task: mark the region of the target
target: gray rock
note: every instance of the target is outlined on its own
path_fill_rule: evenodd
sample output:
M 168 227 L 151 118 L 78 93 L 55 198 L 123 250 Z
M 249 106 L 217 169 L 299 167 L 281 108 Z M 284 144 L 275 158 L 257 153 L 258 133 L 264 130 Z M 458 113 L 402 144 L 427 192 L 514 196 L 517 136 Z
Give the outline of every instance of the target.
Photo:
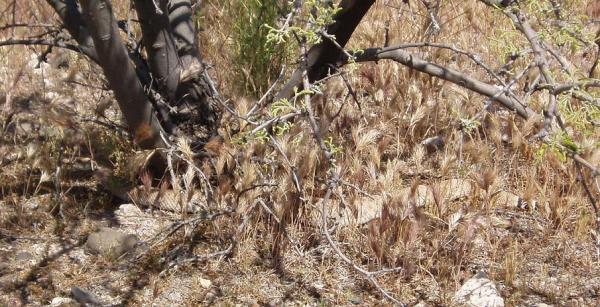
M 354 305 L 364 305 L 364 301 L 360 296 L 356 295 L 352 295 L 351 297 L 350 295 L 349 302 L 352 303 Z
M 34 258 L 34 257 L 31 253 L 24 251 L 22 251 L 15 254 L 15 260 L 20 261 L 24 261 L 22 262 L 33 260 Z
M 445 144 L 443 137 L 439 136 L 433 136 L 435 137 L 430 137 L 426 139 L 421 142 L 421 145 L 425 146 L 428 151 L 431 152 L 439 150 L 443 148 Z
M 4 275 L 0 276 L 0 289 L 6 289 L 11 286 L 15 284 L 17 282 L 18 276 L 14 274 L 6 274 L 8 275 Z M 2 306 L 1 303 L 0 306 Z
M 0 276 L 1 276 L 8 272 L 10 268 L 9 264 L 4 262 L 0 262 Z M 1 258 L 0 261 L 3 261 Z
M 480 272 L 473 277 L 465 282 L 453 298 L 453 302 L 458 305 L 464 306 L 481 307 L 504 307 L 504 301 L 498 292 L 493 282 L 489 279 L 488 280 L 486 273 Z
M 71 294 L 75 299 L 76 301 L 85 306 L 100 306 L 104 305 L 96 296 L 87 290 L 76 286 L 71 287 Z
M 68 53 L 61 51 L 56 52 L 56 51 L 51 53 L 49 57 L 49 61 L 48 61 L 50 65 L 53 69 L 64 68 L 68 68 L 69 66 L 69 57 Z
M 108 228 L 101 228 L 100 230 L 94 233 L 90 234 L 86 243 L 86 248 L 91 252 L 95 254 L 99 254 L 109 258 L 110 259 L 116 259 L 135 248 L 139 240 L 137 236 L 131 234 L 127 234 L 119 231 Z
M 115 217 L 119 224 L 121 230 L 137 235 L 142 240 L 148 240 L 156 236 L 167 223 L 165 219 L 160 219 L 153 216 L 149 213 L 132 204 L 122 204 L 115 212 Z

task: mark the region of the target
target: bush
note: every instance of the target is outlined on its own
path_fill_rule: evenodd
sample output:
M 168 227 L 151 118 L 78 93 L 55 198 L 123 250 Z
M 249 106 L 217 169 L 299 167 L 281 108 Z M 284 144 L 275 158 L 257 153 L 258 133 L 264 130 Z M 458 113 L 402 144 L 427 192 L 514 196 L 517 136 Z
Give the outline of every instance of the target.
M 264 25 L 276 26 L 278 16 L 284 16 L 288 8 L 286 1 L 235 0 L 231 3 L 230 12 L 233 12 L 234 24 L 233 33 L 235 69 L 239 80 L 242 92 L 249 93 L 257 96 L 266 91 L 268 87 L 278 76 L 281 66 L 285 61 L 288 55 L 288 48 L 284 48 L 273 46 L 267 43 L 268 28 Z

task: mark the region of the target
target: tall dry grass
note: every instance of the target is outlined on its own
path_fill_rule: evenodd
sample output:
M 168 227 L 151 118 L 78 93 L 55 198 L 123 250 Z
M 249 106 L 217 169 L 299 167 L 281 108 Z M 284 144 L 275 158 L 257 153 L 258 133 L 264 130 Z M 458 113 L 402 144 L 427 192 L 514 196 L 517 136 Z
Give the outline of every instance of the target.
M 401 266 L 403 271 L 378 277 L 381 284 L 404 301 L 447 305 L 462 282 L 476 271 L 485 270 L 498 282 L 509 304 L 525 304 L 533 297 L 556 305 L 570 302 L 571 292 L 580 293 L 588 279 L 599 278 L 592 239 L 595 221 L 573 163 L 531 139 L 540 127 L 493 106 L 472 130 L 460 129 L 462 120 L 470 119 L 483 108 L 485 99 L 458 86 L 421 74 L 393 62 L 383 62 L 355 65 L 344 71 L 359 101 L 354 101 L 344 81 L 334 77 L 322 86 L 323 93 L 313 98 L 319 124 L 329 142 L 341 150 L 334 156 L 345 184 L 338 187 L 330 207 L 346 206 L 356 213 L 365 195 L 383 197 L 386 214 L 362 227 L 337 228 L 334 236 L 343 252 L 358 264 L 371 269 Z M 221 296 L 214 298 L 217 303 L 268 302 L 283 296 L 299 303 L 347 304 L 356 299 L 365 304 L 380 302 L 377 292 L 338 258 L 322 237 L 322 226 L 314 217 L 319 215 L 318 203 L 324 195 L 329 165 L 312 138 L 307 120 L 297 119 L 289 130 L 276 138 L 281 151 L 263 140 L 241 137 L 253 127 L 225 112 L 221 133 L 226 142 L 208 175 L 217 178 L 218 202 L 234 207 L 236 215 L 202 228 L 203 242 L 214 244 L 225 237 L 235 236 L 238 241 L 234 255 L 228 260 L 207 262 L 204 268 L 220 285 Z M 98 68 L 74 54 L 67 54 L 69 67 L 36 73 L 27 63 L 46 48 L 18 46 L 0 49 L 3 95 L 12 99 L 6 106 L 34 128 L 15 128 L 1 137 L 0 150 L 4 156 L 0 179 L 2 206 L 12 207 L 1 215 L 3 230 L 31 232 L 30 221 L 54 219 L 56 201 L 65 202 L 67 219 L 53 222 L 58 225 L 73 225 L 73 221 L 86 217 L 83 203 L 89 200 L 98 211 L 111 206 L 107 194 L 91 189 L 84 193 L 70 191 L 77 178 L 61 176 L 59 185 L 42 179 L 79 162 L 109 165 L 121 174 L 128 174 L 127 160 L 134 153 L 125 136 L 114 127 L 122 124 L 111 94 L 104 87 Z M 349 48 L 382 47 L 387 26 L 390 44 L 427 41 L 451 44 L 478 55 L 492 68 L 499 69 L 514 48 L 526 48 L 526 41 L 500 13 L 473 0 L 469 1 L 442 1 L 438 17 L 443 27 L 437 35 L 428 30 L 430 21 L 420 1 L 377 1 L 352 38 Z M 253 106 L 257 92 L 247 91 L 248 77 L 235 72 L 231 63 L 239 63 L 240 41 L 234 40 L 241 24 L 232 19 L 229 2 L 202 0 L 200 46 L 223 95 L 232 99 L 232 107 L 242 115 Z M 400 194 L 403 188 L 437 184 L 448 179 L 461 179 L 473 183 L 473 194 L 457 200 L 437 199 L 434 205 L 411 209 Z M 584 157 L 598 166 L 598 131 L 592 119 L 575 114 L 567 124 Z M 412 50 L 421 57 L 464 72 L 486 82 L 494 81 L 471 60 L 444 50 L 423 48 Z M 43 1 L 18 2 L 16 13 L 18 23 L 56 23 Z M 20 206 L 28 197 L 59 192 L 61 199 L 50 200 L 48 214 L 27 215 Z M 560 48 L 582 71 L 591 66 L 596 49 L 592 44 L 574 48 L 565 45 Z M 532 204 L 527 209 L 511 208 L 492 202 L 493 191 L 509 191 Z M 585 7 L 596 3 L 592 1 L 569 1 L 569 19 L 587 18 Z M 437 136 L 444 138 L 445 147 L 436 151 L 421 145 L 423 140 Z M 0 31 L 0 39 L 30 35 L 31 28 Z M 114 1 L 120 18 L 130 15 L 126 1 Z M 514 72 L 527 67 L 529 57 L 515 63 Z M 544 106 L 543 98 L 531 99 L 531 106 L 539 110 Z M 595 25 L 587 23 L 582 33 L 593 36 Z M 451 229 L 449 223 L 458 212 L 462 216 L 457 226 Z M 12 22 L 10 14 L 1 14 L 0 25 Z M 293 171 L 299 176 L 303 191 L 297 191 Z M 186 267 L 173 274 L 197 271 L 196 267 Z M 268 118 L 270 110 L 267 105 L 260 114 Z M 80 179 L 93 186 L 93 176 Z M 275 215 L 256 203 L 260 199 Z M 268 182 L 277 186 L 251 188 Z M 9 122 L 5 106 L 2 121 Z M 238 225 L 249 225 L 239 234 Z M 561 278 L 548 279 L 558 271 Z M 300 285 L 299 294 L 289 294 Z M 114 126 L 97 125 L 98 120 Z M 549 283 L 561 290 L 544 287 Z M 147 273 L 157 277 L 156 269 Z M 0 10 L 10 5 L 5 0 Z M 268 78 L 262 73 L 255 78 Z M 525 86 L 525 79 L 517 87 Z

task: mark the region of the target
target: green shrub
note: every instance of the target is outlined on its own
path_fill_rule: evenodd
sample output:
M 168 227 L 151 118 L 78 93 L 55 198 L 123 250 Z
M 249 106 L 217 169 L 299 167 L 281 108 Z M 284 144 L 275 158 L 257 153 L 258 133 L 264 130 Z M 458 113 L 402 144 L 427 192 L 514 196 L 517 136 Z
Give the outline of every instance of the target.
M 235 49 L 235 68 L 242 91 L 257 96 L 261 95 L 278 76 L 280 69 L 288 54 L 287 49 L 267 43 L 268 26 L 277 27 L 278 18 L 285 16 L 287 9 L 287 1 L 236 0 L 231 2 L 230 10 L 234 15 L 235 22 L 232 36 Z

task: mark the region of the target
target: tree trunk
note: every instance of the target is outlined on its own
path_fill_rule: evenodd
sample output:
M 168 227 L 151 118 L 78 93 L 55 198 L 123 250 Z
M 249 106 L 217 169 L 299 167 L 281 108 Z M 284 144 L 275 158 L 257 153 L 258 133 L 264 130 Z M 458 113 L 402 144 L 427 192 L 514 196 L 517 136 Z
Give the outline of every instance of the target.
M 187 67 L 197 61 L 201 61 L 201 57 L 198 51 L 198 45 L 196 37 L 196 31 L 193 22 L 193 14 L 190 0 L 170 0 L 168 6 L 168 17 L 175 40 L 178 53 L 184 66 Z
M 198 131 L 196 126 L 193 131 L 189 131 L 189 127 L 182 127 L 187 134 L 192 134 L 198 138 L 203 139 L 216 135 L 220 118 L 217 108 L 213 104 L 211 98 L 218 98 L 218 94 L 212 80 L 208 74 L 199 50 L 193 18 L 192 6 L 190 0 L 169 0 L 168 5 L 168 15 L 172 33 L 183 69 L 176 97 L 180 106 L 177 122 L 187 122 L 193 126 L 201 125 L 205 131 Z
M 172 107 L 178 111 L 170 114 L 172 121 L 184 135 L 192 137 L 193 142 L 197 141 L 201 143 L 216 133 L 218 126 L 218 117 L 208 98 L 215 95 L 210 86 L 212 82 L 204 70 L 204 66 L 198 49 L 195 29 L 193 25 L 191 4 L 190 0 L 163 0 L 157 1 L 161 12 L 157 11 L 153 2 L 145 0 L 134 0 L 143 33 L 143 43 L 148 55 L 148 62 L 153 76 L 157 83 L 159 92 L 165 96 Z
M 336 45 L 327 38 L 323 38 L 321 42 L 310 48 L 307 55 L 307 63 L 296 70 L 290 79 L 276 96 L 275 100 L 286 98 L 290 98 L 294 93 L 294 88 L 302 88 L 302 75 L 305 67 L 309 68 L 307 73 L 310 83 L 320 80 L 328 74 L 330 69 L 340 58 L 343 53 Z M 347 43 L 358 25 L 375 1 L 373 0 L 342 0 L 340 5 L 342 10 L 334 17 L 335 22 L 327 27 L 327 33 L 334 36 L 338 45 L 343 48 Z
M 128 55 L 126 48 L 121 39 L 117 25 L 109 2 L 105 0 L 81 0 L 83 14 L 86 18 L 86 25 L 94 44 L 98 59 L 98 63 L 101 67 L 116 98 L 136 144 L 145 149 L 162 148 L 166 147 L 166 142 L 161 134 L 166 136 L 155 113 L 153 106 L 147 97 Z
M 153 78 L 153 82 L 155 82 L 160 93 L 162 93 L 171 105 L 175 104 L 177 90 L 179 83 L 179 79 L 182 66 L 180 62 L 174 40 L 170 30 L 170 25 L 168 15 L 166 14 L 167 0 L 159 0 L 160 9 L 165 13 L 158 13 L 153 1 L 143 0 L 135 0 L 135 6 L 140 22 L 143 35 L 142 41 L 148 56 L 148 62 Z
M 97 63 L 98 59 L 93 41 L 85 26 L 81 14 L 80 8 L 75 0 L 46 0 L 51 5 L 58 15 L 67 30 L 79 45 L 80 51 Z

